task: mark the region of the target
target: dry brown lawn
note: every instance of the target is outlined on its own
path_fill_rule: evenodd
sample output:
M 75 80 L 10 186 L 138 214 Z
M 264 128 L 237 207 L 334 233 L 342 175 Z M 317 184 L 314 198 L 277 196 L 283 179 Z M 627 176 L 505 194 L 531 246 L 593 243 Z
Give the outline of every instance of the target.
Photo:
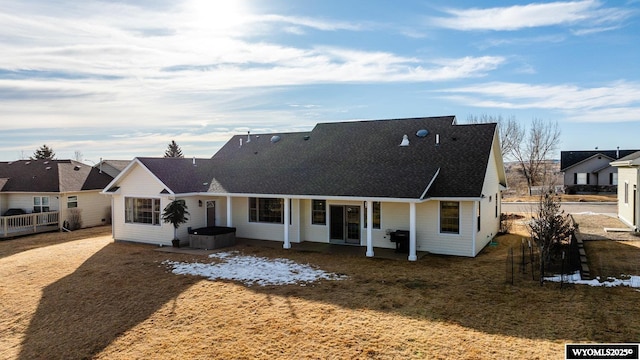
M 573 217 L 579 225 L 579 230 L 584 240 L 584 245 L 587 255 L 590 272 L 593 277 L 598 276 L 602 279 L 609 277 L 620 278 L 621 275 L 640 275 L 640 235 L 634 232 L 605 232 L 603 228 L 626 228 L 626 225 L 616 218 L 605 215 L 580 215 L 574 214 Z
M 564 344 L 570 342 L 634 342 L 640 339 L 640 293 L 631 288 L 598 288 L 548 283 L 541 287 L 537 282 L 522 279 L 513 286 L 505 283 L 505 258 L 509 245 L 520 242 L 520 236 L 506 236 L 498 239 L 498 245 L 487 247 L 476 259 L 430 255 L 413 262 L 245 246 L 235 247 L 242 253 L 268 257 L 283 257 L 317 266 L 323 270 L 348 275 L 348 280 L 322 281 L 306 286 L 294 285 L 258 287 L 227 281 L 211 281 L 193 276 L 180 276 L 170 273 L 161 261 L 209 261 L 206 257 L 156 252 L 151 246 L 112 242 L 108 228 L 95 228 L 67 234 L 53 233 L 0 242 L 0 358 L 7 359 L 147 359 L 274 359 L 325 359 L 486 358 L 539 359 L 564 358 Z
M 617 194 L 599 195 L 582 195 L 560 194 L 559 197 L 561 202 L 617 202 Z M 540 199 L 540 195 L 519 195 L 515 196 L 510 196 L 504 197 L 503 201 L 514 202 L 538 202 Z

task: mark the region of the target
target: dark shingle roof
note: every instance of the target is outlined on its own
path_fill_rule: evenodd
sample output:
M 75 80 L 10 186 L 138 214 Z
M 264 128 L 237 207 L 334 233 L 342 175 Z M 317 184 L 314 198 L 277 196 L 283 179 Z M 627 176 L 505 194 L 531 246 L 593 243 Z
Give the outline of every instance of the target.
M 98 190 L 104 188 L 113 178 L 106 174 L 100 174 L 99 170 L 87 165 L 71 160 L 22 160 L 11 162 L 0 162 L 0 178 L 6 179 L 0 188 L 0 192 L 72 192 L 86 190 Z
M 614 161 L 619 158 L 622 158 L 639 150 L 587 150 L 585 151 L 561 151 L 561 160 L 560 167 L 562 171 L 579 163 L 593 156 L 600 154 L 604 156 L 608 157 Z
M 480 197 L 496 124 L 454 125 L 455 116 L 440 117 L 327 123 L 320 123 L 310 132 L 251 135 L 249 142 L 246 135 L 235 136 L 210 159 L 197 159 L 195 167 L 189 159 L 139 158 L 141 162 L 175 193 L 202 192 L 289 195 L 371 197 L 404 198 L 420 198 L 439 171 L 439 173 L 425 197 Z M 408 147 L 399 146 L 405 133 L 411 142 Z M 416 132 L 422 129 L 430 131 L 426 137 L 417 137 Z M 279 141 L 271 142 L 272 136 L 279 136 Z M 441 141 L 438 146 L 435 142 L 436 133 Z

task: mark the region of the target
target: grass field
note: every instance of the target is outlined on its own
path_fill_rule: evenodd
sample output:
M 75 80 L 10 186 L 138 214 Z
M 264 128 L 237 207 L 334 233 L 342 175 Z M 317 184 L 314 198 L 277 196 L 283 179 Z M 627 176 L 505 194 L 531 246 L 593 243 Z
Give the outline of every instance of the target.
M 640 293 L 634 289 L 570 286 L 547 283 L 543 286 L 523 275 L 514 286 L 506 283 L 505 262 L 508 246 L 520 243 L 520 236 L 499 237 L 497 246 L 488 246 L 476 259 L 430 255 L 414 262 L 282 250 L 259 247 L 236 247 L 241 253 L 273 258 L 282 257 L 313 265 L 326 271 L 346 275 L 347 280 L 333 281 L 325 280 L 303 286 L 249 286 L 229 281 L 210 281 L 198 277 L 174 275 L 161 263 L 165 260 L 211 262 L 207 257 L 156 252 L 151 246 L 112 242 L 108 228 L 95 228 L 68 233 L 53 233 L 0 242 L 0 359 L 127 359 L 144 358 L 167 359 L 271 359 L 275 358 L 318 359 L 467 358 L 564 359 L 564 344 L 571 342 L 637 342 L 640 338 Z

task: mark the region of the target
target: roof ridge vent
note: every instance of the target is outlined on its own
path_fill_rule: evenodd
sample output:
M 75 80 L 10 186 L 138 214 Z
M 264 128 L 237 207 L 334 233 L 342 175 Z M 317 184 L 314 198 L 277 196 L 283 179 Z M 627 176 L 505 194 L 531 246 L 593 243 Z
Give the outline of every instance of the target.
M 403 135 L 403 138 L 401 144 L 398 146 L 402 146 L 405 147 L 409 146 L 409 142 L 408 135 L 404 134 L 406 135 Z

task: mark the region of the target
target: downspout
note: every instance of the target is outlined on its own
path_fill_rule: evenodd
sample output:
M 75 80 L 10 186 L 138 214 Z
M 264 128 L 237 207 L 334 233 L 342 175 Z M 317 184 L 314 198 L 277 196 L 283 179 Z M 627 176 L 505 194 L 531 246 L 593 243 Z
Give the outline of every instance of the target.
M 476 214 L 477 214 L 479 201 L 475 201 L 473 202 L 472 225 L 472 252 L 471 256 L 474 257 L 476 256 L 476 244 L 477 232 L 478 220 Z

